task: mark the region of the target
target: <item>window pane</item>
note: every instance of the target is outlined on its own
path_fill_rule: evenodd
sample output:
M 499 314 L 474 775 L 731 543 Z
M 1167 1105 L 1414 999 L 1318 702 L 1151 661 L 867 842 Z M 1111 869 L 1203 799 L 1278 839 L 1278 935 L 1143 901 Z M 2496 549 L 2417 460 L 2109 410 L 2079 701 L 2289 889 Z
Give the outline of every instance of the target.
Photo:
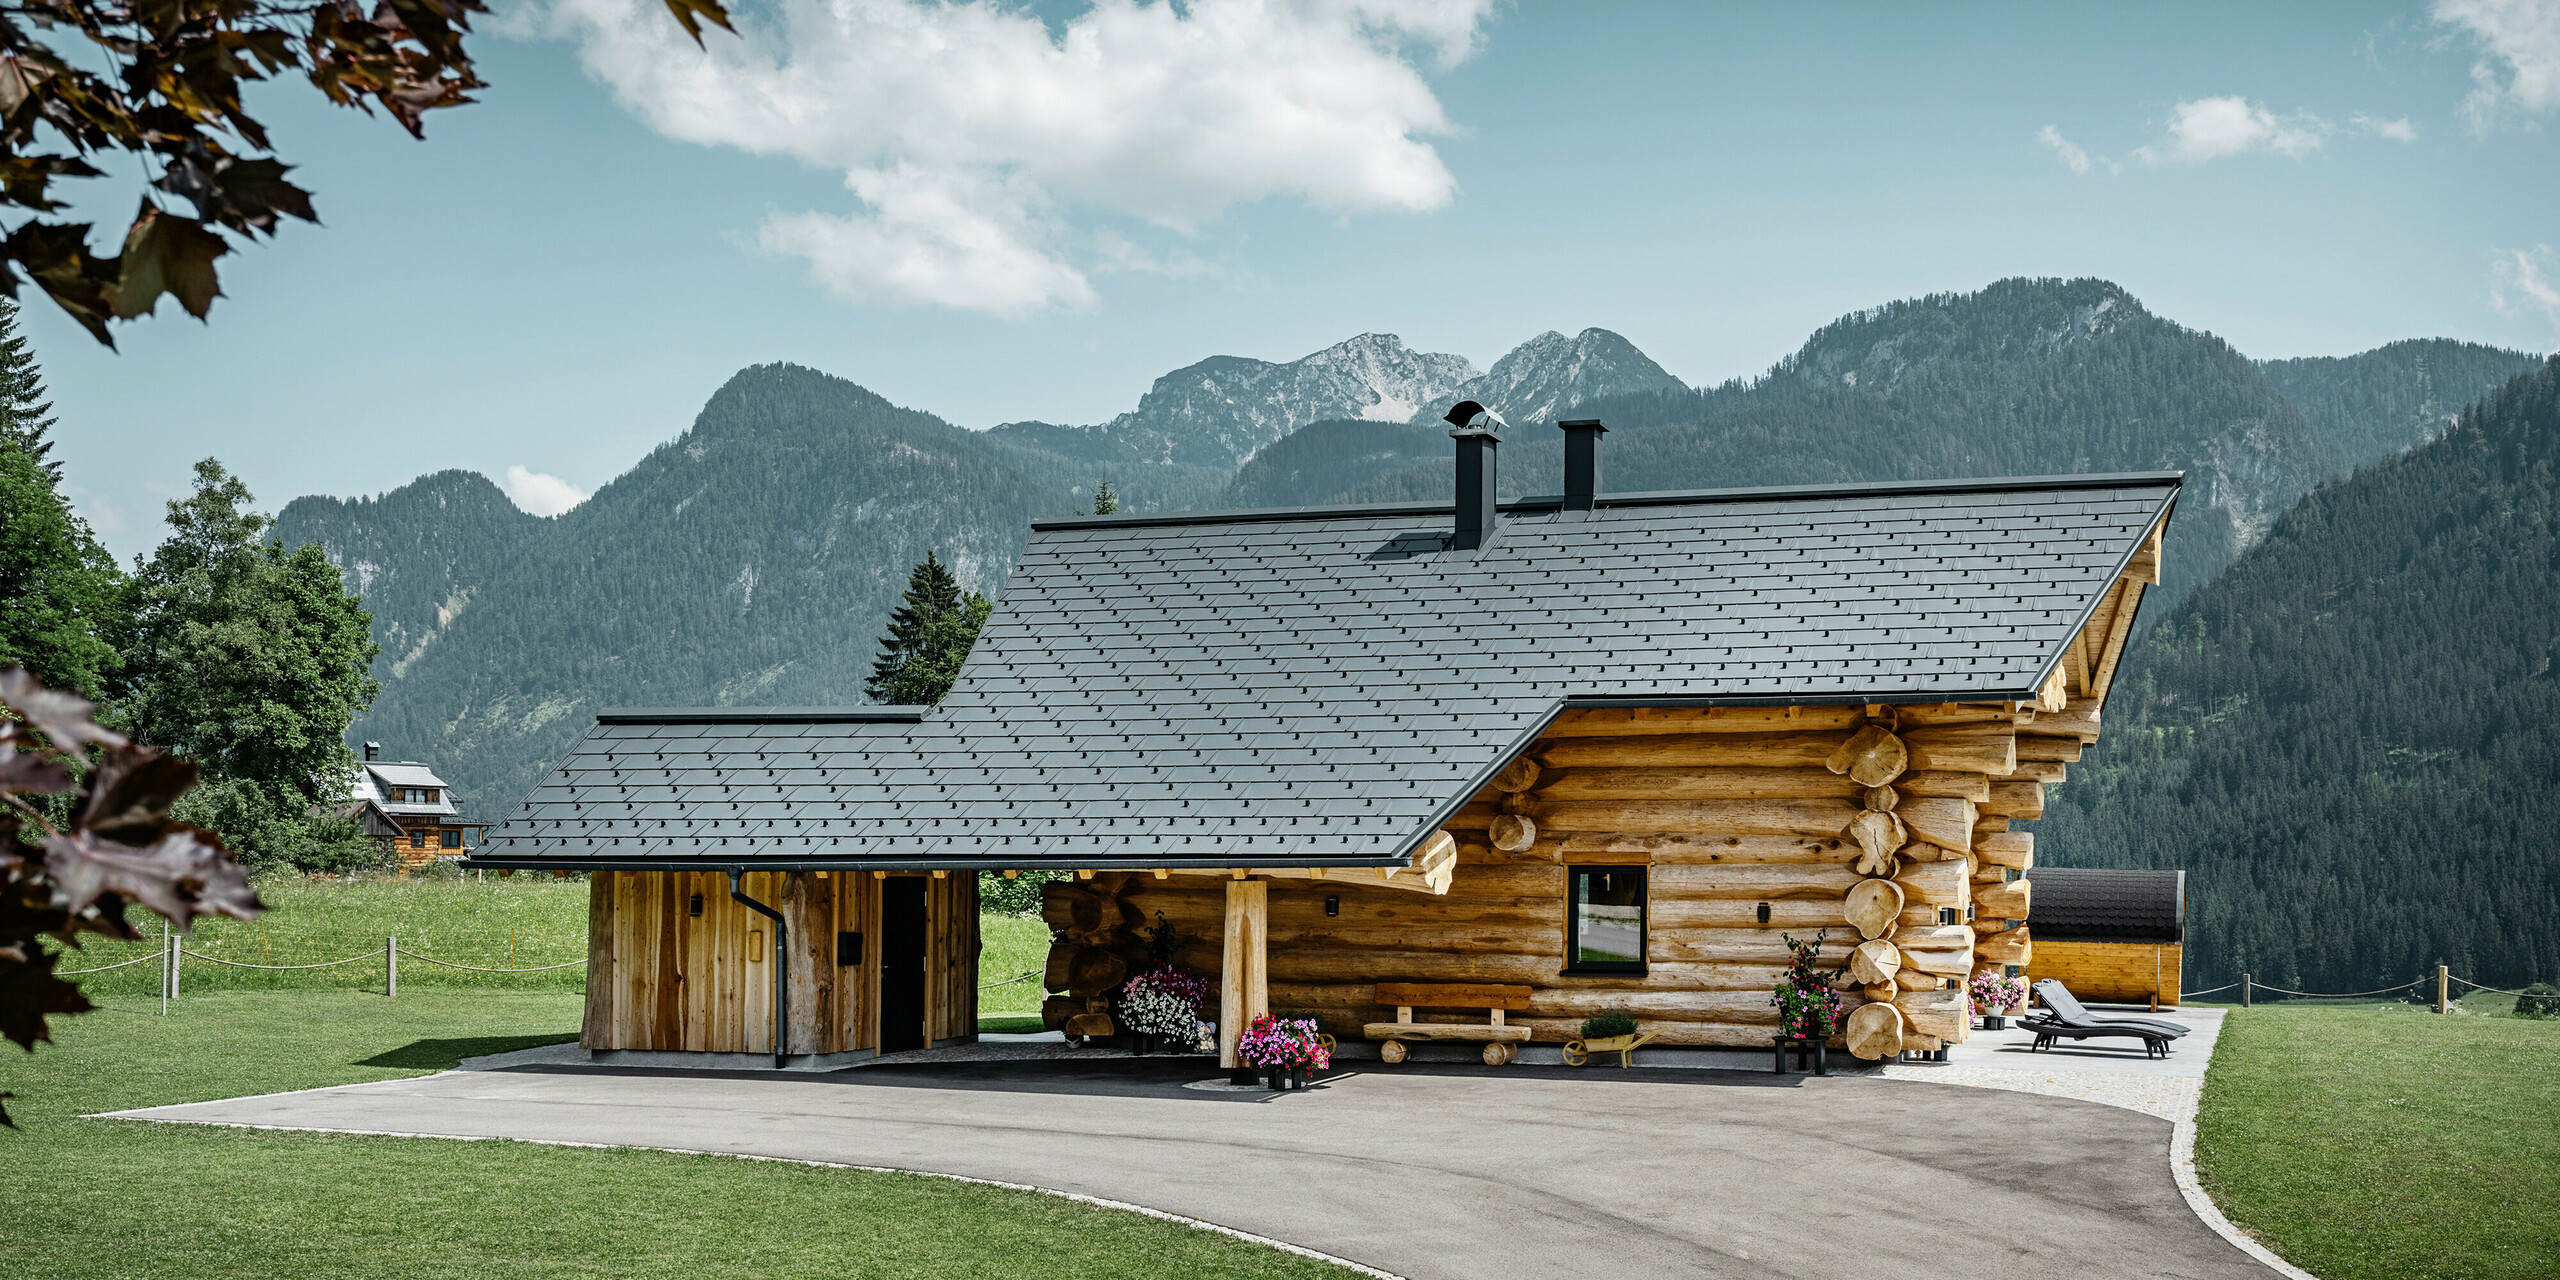
M 456 849 L 462 847 L 462 831 L 449 829 L 442 831 L 442 847 L 449 849 Z
M 410 831 L 410 840 L 412 848 L 426 848 L 426 832 L 422 829 Z
M 1641 963 L 1643 959 L 1643 872 L 1623 870 L 1578 872 L 1573 877 L 1575 888 L 1575 963 Z

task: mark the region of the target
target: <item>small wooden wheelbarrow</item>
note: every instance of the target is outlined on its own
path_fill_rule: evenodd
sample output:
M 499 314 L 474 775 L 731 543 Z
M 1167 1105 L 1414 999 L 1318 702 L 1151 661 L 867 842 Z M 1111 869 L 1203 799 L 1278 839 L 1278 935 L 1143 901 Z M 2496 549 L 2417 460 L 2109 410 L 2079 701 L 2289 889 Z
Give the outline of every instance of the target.
M 1563 1060 L 1568 1066 L 1585 1066 L 1592 1057 L 1612 1052 L 1621 1054 L 1621 1068 L 1631 1066 L 1634 1050 L 1656 1037 L 1658 1029 L 1635 1034 L 1584 1040 L 1578 1039 L 1567 1042 L 1562 1049 Z

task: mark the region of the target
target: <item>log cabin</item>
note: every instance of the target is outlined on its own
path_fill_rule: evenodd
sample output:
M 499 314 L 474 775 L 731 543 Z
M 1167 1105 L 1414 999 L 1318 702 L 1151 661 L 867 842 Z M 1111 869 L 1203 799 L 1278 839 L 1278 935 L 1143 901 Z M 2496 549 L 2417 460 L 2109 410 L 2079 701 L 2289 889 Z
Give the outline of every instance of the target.
M 2185 872 L 2181 870 L 2049 868 L 2036 876 L 2036 952 L 2023 974 L 2031 980 L 2055 978 L 2084 1001 L 2148 1004 L 2154 1009 L 2176 1006 L 2181 1000 Z
M 365 742 L 362 761 L 350 789 L 346 813 L 403 874 L 442 859 L 462 859 L 476 846 L 478 833 L 492 824 L 465 817 L 451 787 L 427 765 L 416 761 L 383 761 L 379 743 Z
M 1483 1039 L 1486 1061 L 1573 1036 L 1585 1015 L 1623 1008 L 1666 1046 L 1769 1046 L 1787 937 L 1825 934 L 1844 997 L 1839 1041 L 1866 1058 L 1963 1039 L 1969 973 L 2029 962 L 2034 817 L 2091 741 L 2180 489 L 2177 473 L 1669 492 L 1604 492 L 1599 421 L 1566 421 L 1565 493 L 1497 502 L 1498 418 L 1458 405 L 1454 501 L 1312 509 L 1126 514 L 1040 521 L 955 686 L 938 706 L 608 711 L 471 864 L 592 873 L 590 962 L 583 1044 L 601 1056 L 650 1051 L 817 1062 L 969 1039 L 975 1024 L 976 874 L 1073 871 L 1046 888 L 1048 1024 L 1078 1035 L 1108 1034 L 1112 992 L 1144 954 L 1138 931 L 1160 918 L 1192 939 L 1179 959 L 1217 982 L 1220 1054 L 1232 1068 L 1237 1030 L 1268 1010 L 1311 1015 L 1349 1047 L 1391 1017 L 1417 1038 Z

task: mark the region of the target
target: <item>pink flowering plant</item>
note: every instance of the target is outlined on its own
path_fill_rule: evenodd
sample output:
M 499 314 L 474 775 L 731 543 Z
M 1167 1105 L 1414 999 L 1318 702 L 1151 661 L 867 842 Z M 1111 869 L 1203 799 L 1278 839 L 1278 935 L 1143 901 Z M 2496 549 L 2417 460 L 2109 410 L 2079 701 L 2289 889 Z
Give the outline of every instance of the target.
M 2027 988 L 2023 979 L 2003 976 L 1988 971 L 1976 975 L 1970 980 L 1969 991 L 1974 1013 L 1983 1016 L 2003 1016 L 2023 1005 L 2027 997 Z
M 1119 1024 L 1129 1030 L 1189 1042 L 1196 1036 L 1198 1023 L 1209 998 L 1208 984 L 1203 978 L 1168 964 L 1151 968 L 1129 979 L 1121 989 Z
M 1270 1070 L 1325 1069 L 1330 1067 L 1329 1054 L 1314 1021 L 1303 1019 L 1279 1019 L 1264 1014 L 1255 1018 L 1238 1041 L 1238 1056 L 1246 1065 Z
M 1770 1003 L 1779 1010 L 1782 1034 L 1793 1039 L 1821 1039 L 1831 1036 L 1839 1012 L 1840 994 L 1832 985 L 1837 973 L 1824 973 L 1815 967 L 1828 933 L 1824 928 L 1813 941 L 1798 941 L 1790 935 L 1781 935 L 1793 958 L 1791 964 L 1774 988 Z

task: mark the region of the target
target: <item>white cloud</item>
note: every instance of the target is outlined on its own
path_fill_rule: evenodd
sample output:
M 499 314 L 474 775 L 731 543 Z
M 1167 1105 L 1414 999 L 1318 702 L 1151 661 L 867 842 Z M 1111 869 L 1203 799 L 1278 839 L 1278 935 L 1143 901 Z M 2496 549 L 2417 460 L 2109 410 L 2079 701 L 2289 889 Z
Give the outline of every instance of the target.
M 2560 0 L 2436 0 L 2430 13 L 2437 21 L 2463 30 L 2481 47 L 2471 72 L 2475 87 L 2462 104 L 2461 113 L 2477 134 L 2487 134 L 2501 114 L 2511 108 L 2534 116 L 2560 110 Z
M 2548 243 L 2525 250 L 2503 251 L 2491 267 L 2491 303 L 2500 314 L 2515 317 L 2537 312 L 2556 326 L 2560 326 L 2560 257 Z
M 544 517 L 555 516 L 572 509 L 587 499 L 589 494 L 557 476 L 532 471 L 521 465 L 509 465 L 500 484 L 501 489 L 514 504 L 527 513 Z
M 2357 130 L 2370 135 L 2404 143 L 2417 141 L 2418 131 L 2413 122 L 2407 118 L 2385 119 L 2358 112 L 2350 117 L 2350 122 Z
M 1235 205 L 1281 196 L 1337 213 L 1430 211 L 1450 202 L 1456 182 L 1426 139 L 1451 129 L 1424 73 L 1454 66 L 1473 52 L 1493 0 L 1194 0 L 1187 4 L 1102 0 L 1053 31 L 1035 15 L 995 0 L 778 0 L 698 50 L 654 0 L 544 0 L 539 29 L 577 42 L 584 64 L 633 113 L 667 137 L 843 169 L 858 209 L 772 213 L 757 236 L 765 249 L 808 260 L 813 276 L 838 296 L 881 305 L 937 305 L 1012 317 L 1094 304 L 1088 273 L 1197 259 L 1122 252 L 1079 226 L 1095 214 L 1121 215 L 1186 236 Z
M 2173 109 L 2167 139 L 2136 149 L 2133 155 L 2148 164 L 2195 163 L 2271 151 L 2297 159 L 2320 148 L 2333 127 L 2309 112 L 2282 117 L 2240 95 L 2182 101 Z
M 2089 154 L 2082 148 L 2066 139 L 2053 124 L 2047 124 L 2036 135 L 2038 141 L 2053 151 L 2063 163 L 2075 173 L 2088 173 L 2093 165 Z

